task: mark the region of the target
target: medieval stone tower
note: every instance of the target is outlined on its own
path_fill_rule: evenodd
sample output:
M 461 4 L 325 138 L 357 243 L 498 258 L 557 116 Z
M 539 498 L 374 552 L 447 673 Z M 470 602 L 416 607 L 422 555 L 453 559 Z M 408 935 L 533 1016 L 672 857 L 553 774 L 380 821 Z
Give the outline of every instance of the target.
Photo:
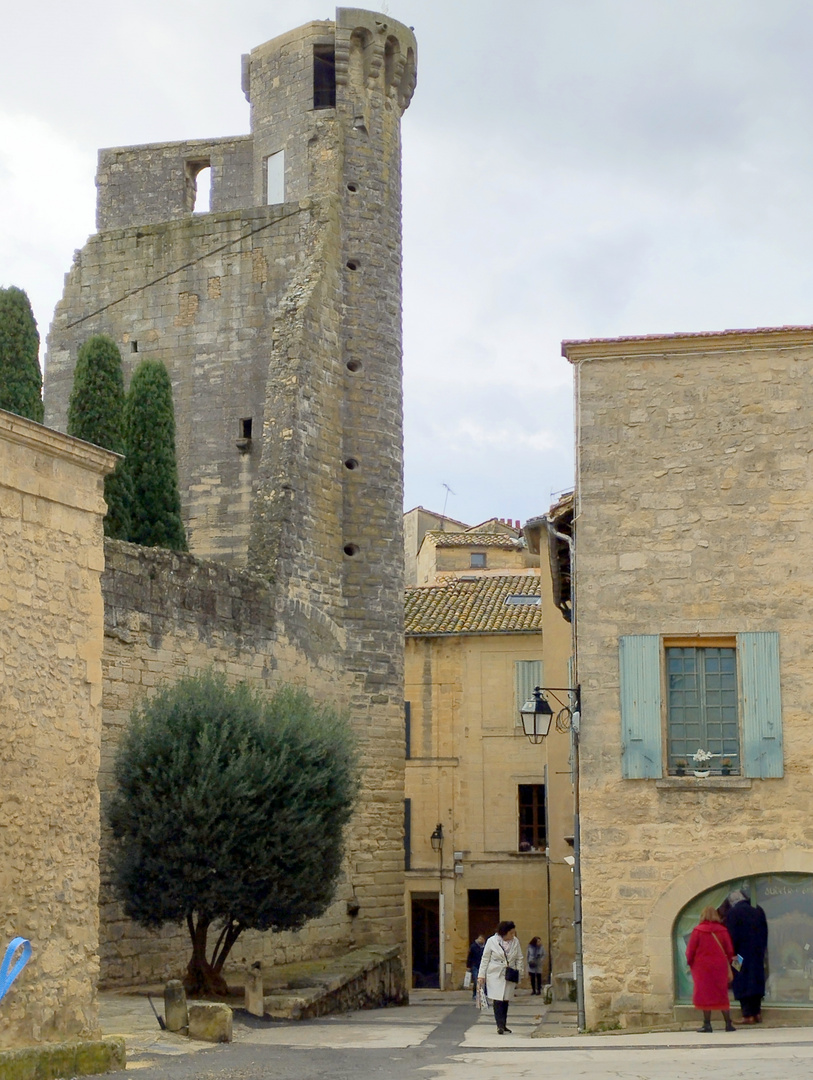
M 400 119 L 416 84 L 416 45 L 412 31 L 389 17 L 353 8 L 338 8 L 335 21 L 314 22 L 259 46 L 243 59 L 243 88 L 251 106 L 251 135 L 101 150 L 99 154 L 97 232 L 77 254 L 49 333 L 46 367 L 46 423 L 64 431 L 77 349 L 91 334 L 107 333 L 120 345 L 127 379 L 143 357 L 163 360 L 173 381 L 183 513 L 192 554 L 263 576 L 271 591 L 273 647 L 262 678 L 294 678 L 349 708 L 362 740 L 366 787 L 350 841 L 356 918 L 352 940 L 403 942 L 403 646 Z M 211 200 L 208 212 L 195 212 L 198 176 L 210 168 Z

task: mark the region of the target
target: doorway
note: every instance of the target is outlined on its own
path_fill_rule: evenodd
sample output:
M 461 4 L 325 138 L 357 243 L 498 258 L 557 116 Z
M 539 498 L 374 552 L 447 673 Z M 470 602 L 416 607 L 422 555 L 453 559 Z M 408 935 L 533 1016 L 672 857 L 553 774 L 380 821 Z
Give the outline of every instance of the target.
M 494 888 L 489 890 L 468 890 L 469 943 L 473 941 L 480 933 L 487 938 L 494 934 L 500 920 L 499 907 L 499 890 Z
M 439 913 L 439 899 L 437 894 L 412 894 L 411 903 L 412 938 L 412 988 L 439 988 L 440 954 Z

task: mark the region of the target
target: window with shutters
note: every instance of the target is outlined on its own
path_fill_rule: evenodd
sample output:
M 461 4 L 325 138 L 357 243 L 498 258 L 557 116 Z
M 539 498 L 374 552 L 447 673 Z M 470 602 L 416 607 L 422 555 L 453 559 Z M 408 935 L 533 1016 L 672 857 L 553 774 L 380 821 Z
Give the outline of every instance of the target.
M 678 774 L 689 769 L 731 775 L 740 773 L 740 749 L 736 647 L 718 647 L 672 646 L 665 644 L 668 773 Z M 694 760 L 698 751 L 711 755 L 706 761 Z
M 686 639 L 654 635 L 630 635 L 619 639 L 621 717 L 622 775 L 627 779 L 644 779 L 701 772 L 766 779 L 783 776 L 782 723 L 778 633 L 770 631 L 740 633 L 726 638 Z M 699 749 L 712 756 L 702 765 L 694 757 Z
M 542 664 L 541 660 L 524 660 L 515 662 L 514 667 L 515 686 L 514 719 L 514 727 L 522 727 L 520 711 L 525 703 L 533 698 L 534 689 L 543 685 Z

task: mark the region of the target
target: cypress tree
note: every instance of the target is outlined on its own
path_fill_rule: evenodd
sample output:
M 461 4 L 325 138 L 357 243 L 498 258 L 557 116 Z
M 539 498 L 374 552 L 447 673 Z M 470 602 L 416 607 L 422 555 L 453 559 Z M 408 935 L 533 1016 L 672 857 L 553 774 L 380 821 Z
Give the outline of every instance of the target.
M 133 485 L 133 501 L 131 509 L 131 541 L 145 546 L 164 547 L 179 551 L 188 550 L 181 516 L 175 448 L 175 422 L 170 379 L 163 362 L 147 360 L 141 363 L 134 372 L 125 405 L 125 440 L 128 452 L 128 463 Z
M 124 425 L 125 394 L 120 352 L 115 342 L 109 336 L 97 335 L 87 340 L 79 349 L 68 413 L 68 434 L 121 454 L 125 454 Z M 105 478 L 104 489 L 108 509 L 104 522 L 105 535 L 119 539 L 129 540 L 131 531 L 131 507 L 133 500 L 133 485 L 126 460 L 119 463 L 114 471 Z
M 42 376 L 38 357 L 39 335 L 27 293 L 13 286 L 8 288 L 0 288 L 0 408 L 41 423 L 44 418 L 42 395 Z

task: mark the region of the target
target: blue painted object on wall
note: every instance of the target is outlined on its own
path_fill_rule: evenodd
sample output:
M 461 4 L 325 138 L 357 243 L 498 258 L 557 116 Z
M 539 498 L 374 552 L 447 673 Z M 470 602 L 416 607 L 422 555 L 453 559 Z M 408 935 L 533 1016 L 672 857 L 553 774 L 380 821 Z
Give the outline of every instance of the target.
M 26 939 L 21 937 L 16 937 L 10 943 L 0 966 L 0 1002 L 2 1000 L 16 978 L 24 968 L 30 958 L 32 950 L 30 942 Z M 12 960 L 19 949 L 23 950 L 12 965 Z

